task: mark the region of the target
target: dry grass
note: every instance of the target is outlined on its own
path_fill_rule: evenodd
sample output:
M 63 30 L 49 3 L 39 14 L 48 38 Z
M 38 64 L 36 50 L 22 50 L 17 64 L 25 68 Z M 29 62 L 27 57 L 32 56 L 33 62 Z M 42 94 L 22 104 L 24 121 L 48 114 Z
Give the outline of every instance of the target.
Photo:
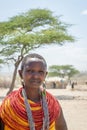
M 9 88 L 11 83 L 11 78 L 9 77 L 0 77 L 0 88 Z

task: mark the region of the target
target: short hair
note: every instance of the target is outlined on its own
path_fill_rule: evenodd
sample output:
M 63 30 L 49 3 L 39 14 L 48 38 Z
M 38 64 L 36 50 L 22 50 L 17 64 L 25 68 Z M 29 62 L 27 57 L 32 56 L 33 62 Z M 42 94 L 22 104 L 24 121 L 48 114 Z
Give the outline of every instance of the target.
M 27 59 L 34 58 L 36 58 L 42 61 L 43 61 L 44 64 L 47 70 L 47 64 L 45 59 L 40 55 L 35 53 L 31 53 L 31 54 L 25 56 L 22 61 L 21 65 L 21 69 L 22 71 L 26 63 Z

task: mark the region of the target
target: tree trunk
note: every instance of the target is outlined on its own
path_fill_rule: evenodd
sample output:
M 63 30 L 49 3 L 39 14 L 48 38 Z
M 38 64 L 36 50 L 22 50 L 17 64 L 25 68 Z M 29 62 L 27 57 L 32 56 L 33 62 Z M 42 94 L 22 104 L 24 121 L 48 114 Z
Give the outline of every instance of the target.
M 18 70 L 19 65 L 23 58 L 23 55 L 22 55 L 20 56 L 19 56 L 17 61 L 16 62 L 14 66 L 15 66 L 15 68 L 13 74 L 12 80 L 8 93 L 7 91 L 7 96 L 11 91 L 12 93 L 13 88 L 14 89 L 16 77 L 17 73 L 17 68 Z
M 13 74 L 12 80 L 8 93 L 7 91 L 7 95 L 14 89 L 15 83 L 17 72 L 18 66 L 15 65 L 15 68 Z

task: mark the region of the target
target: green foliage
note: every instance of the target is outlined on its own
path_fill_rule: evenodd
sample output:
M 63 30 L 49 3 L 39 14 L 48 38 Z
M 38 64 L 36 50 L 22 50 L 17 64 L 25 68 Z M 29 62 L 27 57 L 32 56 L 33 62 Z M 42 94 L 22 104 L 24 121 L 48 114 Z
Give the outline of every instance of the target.
M 62 77 L 67 76 L 70 78 L 70 77 L 74 76 L 74 75 L 79 73 L 80 72 L 71 65 L 59 65 L 61 66 L 57 65 L 53 65 L 49 67 L 48 72 L 49 70 L 48 76 L 58 76 Z
M 0 64 L 3 64 L 4 62 L 1 58 L 0 60 Z
M 67 29 L 69 25 L 65 24 L 66 23 L 61 22 L 58 16 L 53 16 L 53 14 L 50 10 L 46 9 L 32 9 L 27 12 L 13 17 L 9 19 L 9 21 L 4 22 L 0 22 L 0 44 L 1 44 L 6 47 L 0 51 L 1 52 L 0 54 L 4 56 L 9 56 L 11 60 L 12 58 L 13 60 L 13 55 L 15 55 L 15 54 L 19 56 L 21 55 L 22 56 L 29 52 L 29 51 L 39 47 L 43 45 L 49 44 L 53 44 L 53 43 L 62 45 L 64 43 L 67 41 L 68 42 L 72 42 L 74 41 L 74 37 L 69 35 L 67 32 Z

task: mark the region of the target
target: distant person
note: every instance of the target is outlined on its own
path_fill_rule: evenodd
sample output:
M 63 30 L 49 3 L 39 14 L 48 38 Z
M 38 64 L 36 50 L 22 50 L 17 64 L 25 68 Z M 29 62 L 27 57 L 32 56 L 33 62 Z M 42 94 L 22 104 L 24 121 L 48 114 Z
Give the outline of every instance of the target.
M 64 80 L 62 79 L 60 80 L 61 84 L 61 86 L 64 90 L 65 87 Z
M 7 96 L 6 97 L 3 101 L 0 108 L 0 130 L 67 130 L 67 127 L 62 110 L 62 109 L 57 99 L 51 94 L 43 87 L 43 83 L 46 77 L 47 73 L 47 65 L 45 59 L 41 56 L 37 54 L 31 54 L 26 56 L 25 56 L 23 60 L 22 59 L 21 69 L 19 70 L 19 74 L 22 81 L 22 87 L 19 88 L 19 89 L 12 92 Z
M 87 85 L 87 81 L 85 81 L 86 86 Z
M 74 88 L 75 83 L 73 81 L 71 84 L 72 91 Z
M 56 84 L 57 83 L 53 82 L 53 88 L 56 88 Z

